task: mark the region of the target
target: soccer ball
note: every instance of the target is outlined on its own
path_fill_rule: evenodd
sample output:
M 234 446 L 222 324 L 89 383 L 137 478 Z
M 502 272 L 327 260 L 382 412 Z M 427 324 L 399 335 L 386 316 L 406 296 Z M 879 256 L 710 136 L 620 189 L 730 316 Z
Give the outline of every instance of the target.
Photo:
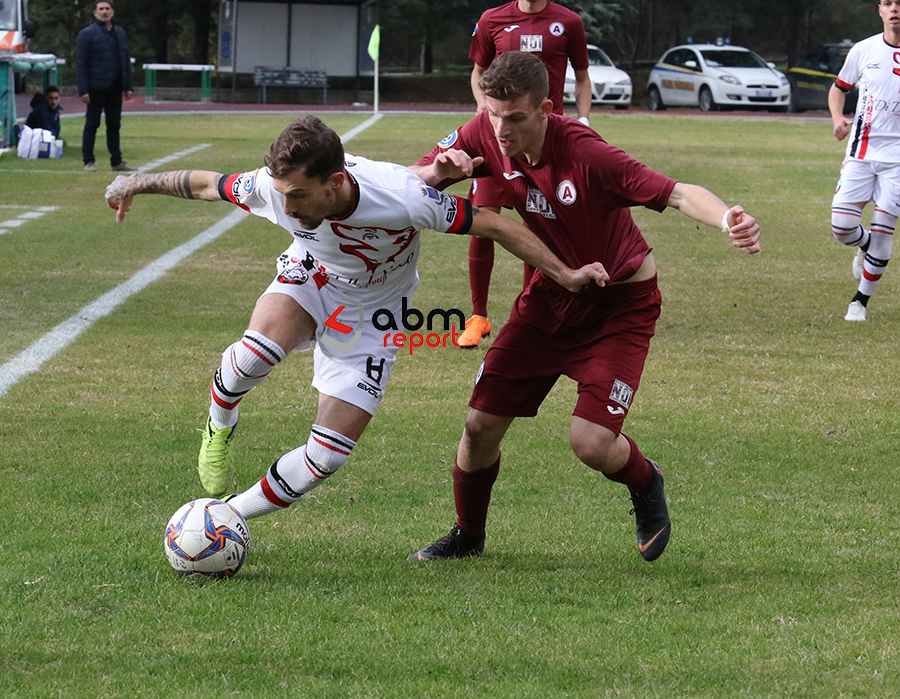
M 201 574 L 216 577 L 230 577 L 237 573 L 244 561 L 250 542 L 249 528 L 243 516 L 228 503 L 210 498 L 203 498 L 187 503 L 177 510 L 167 524 L 164 539 L 164 549 L 169 562 L 176 571 L 183 575 Z

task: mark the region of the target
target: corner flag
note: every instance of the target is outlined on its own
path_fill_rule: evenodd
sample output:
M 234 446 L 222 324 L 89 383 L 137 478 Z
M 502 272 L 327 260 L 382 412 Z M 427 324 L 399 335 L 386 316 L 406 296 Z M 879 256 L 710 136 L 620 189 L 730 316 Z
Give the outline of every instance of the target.
M 376 25 L 369 40 L 368 49 L 368 53 L 373 61 L 377 61 L 379 57 L 380 39 L 380 25 Z

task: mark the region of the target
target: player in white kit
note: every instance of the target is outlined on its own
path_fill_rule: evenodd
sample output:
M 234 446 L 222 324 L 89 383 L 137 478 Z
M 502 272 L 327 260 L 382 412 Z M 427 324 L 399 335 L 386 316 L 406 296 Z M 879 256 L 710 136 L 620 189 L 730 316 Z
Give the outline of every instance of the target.
M 900 0 L 880 0 L 878 9 L 884 25 L 884 32 L 861 41 L 852 47 L 829 94 L 829 105 L 834 127 L 834 135 L 840 141 L 850 136 L 832 206 L 832 232 L 842 244 L 859 248 L 852 264 L 854 277 L 861 281 L 850 303 L 844 320 L 864 322 L 867 318 L 867 303 L 875 291 L 891 256 L 895 226 L 900 212 Z M 849 120 L 843 114 L 845 95 L 855 85 L 859 85 L 859 99 L 854 120 Z M 875 206 L 869 231 L 861 223 L 862 210 L 870 200 Z
M 262 383 L 292 349 L 308 349 L 315 340 L 313 385 L 319 392 L 318 411 L 306 444 L 278 458 L 259 482 L 229 502 L 248 519 L 286 508 L 337 470 L 346 461 L 382 399 L 398 347 L 374 326 L 378 312 L 399 318 L 418 281 L 416 266 L 422 229 L 490 237 L 574 292 L 591 283 L 605 284 L 608 277 L 599 262 L 574 270 L 567 267 L 525 227 L 495 213 L 480 211 L 464 199 L 431 189 L 407 168 L 345 154 L 339 137 L 314 116 L 297 119 L 275 141 L 262 169 L 228 176 L 211 171 L 186 171 L 118 177 L 107 189 L 106 200 L 122 221 L 136 194 L 153 193 L 210 201 L 229 201 L 286 229 L 295 239 L 278 261 L 278 274 L 257 302 L 244 336 L 225 351 L 212 383 L 210 410 L 198 460 L 201 483 L 210 494 L 219 498 L 229 492 L 234 480 L 229 449 L 237 422 L 240 401 L 249 390 Z

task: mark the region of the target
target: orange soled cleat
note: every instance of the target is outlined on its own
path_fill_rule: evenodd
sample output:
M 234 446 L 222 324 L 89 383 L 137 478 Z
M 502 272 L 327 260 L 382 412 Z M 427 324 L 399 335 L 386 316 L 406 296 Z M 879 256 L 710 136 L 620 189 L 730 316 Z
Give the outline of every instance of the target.
M 490 321 L 486 318 L 478 315 L 474 315 L 465 322 L 466 329 L 459 337 L 457 343 L 460 348 L 467 349 L 471 349 L 477 347 L 481 339 L 491 333 L 491 326 Z

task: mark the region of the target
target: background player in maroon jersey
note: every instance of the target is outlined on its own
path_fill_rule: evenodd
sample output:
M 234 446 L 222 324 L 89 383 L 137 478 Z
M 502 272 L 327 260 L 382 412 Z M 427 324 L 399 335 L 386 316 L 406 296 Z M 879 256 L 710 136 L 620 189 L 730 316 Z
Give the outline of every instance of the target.
M 474 62 L 471 84 L 477 107 L 477 113 L 485 109 L 484 96 L 478 85 L 479 79 L 496 57 L 507 51 L 526 51 L 537 55 L 547 68 L 550 84 L 549 96 L 555 113 L 563 115 L 563 95 L 567 63 L 571 60 L 576 78 L 576 105 L 579 119 L 587 125 L 592 95 L 585 32 L 582 20 L 576 13 L 548 0 L 515 0 L 509 3 L 485 11 L 475 28 L 469 56 Z M 474 348 L 491 330 L 487 309 L 487 304 L 494 259 L 493 241 L 472 238 L 469 249 L 469 271 L 474 315 L 466 322 L 466 329 L 458 341 L 461 348 Z M 468 198 L 477 206 L 497 213 L 507 204 L 501 190 L 489 179 L 474 181 Z M 524 278 L 526 287 L 534 269 L 526 264 Z
M 672 206 L 690 218 L 729 232 L 734 246 L 748 253 L 759 252 L 759 226 L 740 206 L 729 207 L 705 188 L 675 181 L 639 163 L 578 122 L 552 113 L 546 71 L 538 58 L 524 52 L 510 52 L 498 57 L 480 80 L 487 109 L 442 142 L 414 168 L 427 183 L 440 188 L 469 175 L 493 177 L 529 227 L 568 265 L 577 268 L 585 259 L 599 260 L 609 276 L 610 284 L 570 294 L 537 271 L 530 285 L 516 300 L 510 318 L 487 353 L 477 377 L 453 474 L 457 522 L 448 535 L 412 555 L 410 559 L 461 558 L 483 551 L 486 517 L 493 484 L 499 471 L 501 441 L 515 418 L 533 416 L 560 375 L 565 374 L 577 382 L 578 395 L 568 441 L 580 461 L 629 488 L 636 518 L 639 552 L 648 561 L 660 557 L 672 531 L 659 466 L 643 456 L 634 441 L 621 431 L 639 382 L 661 304 L 652 252 L 632 218 L 629 207 L 641 205 L 660 212 Z

